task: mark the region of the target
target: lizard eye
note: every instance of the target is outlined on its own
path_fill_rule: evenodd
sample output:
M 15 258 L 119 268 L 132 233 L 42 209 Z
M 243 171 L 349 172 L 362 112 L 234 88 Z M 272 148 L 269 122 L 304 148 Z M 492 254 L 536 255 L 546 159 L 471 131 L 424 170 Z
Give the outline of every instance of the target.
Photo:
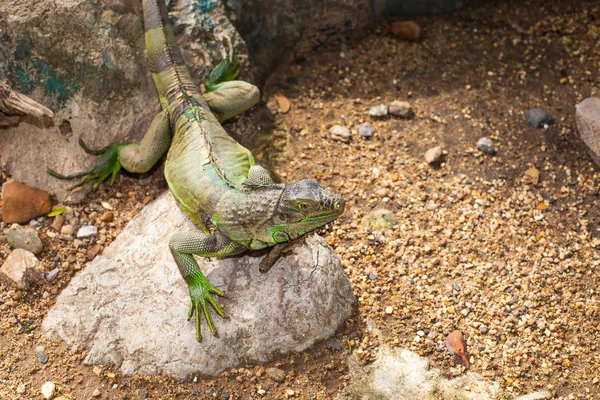
M 306 210 L 310 207 L 309 204 L 305 203 L 298 203 L 298 205 L 300 209 L 301 210 L 305 211 Z

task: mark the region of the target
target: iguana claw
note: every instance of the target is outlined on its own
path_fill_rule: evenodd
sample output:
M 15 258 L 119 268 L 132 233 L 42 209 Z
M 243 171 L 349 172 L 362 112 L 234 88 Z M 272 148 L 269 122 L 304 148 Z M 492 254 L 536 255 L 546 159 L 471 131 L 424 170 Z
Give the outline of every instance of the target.
M 92 155 L 102 155 L 95 167 L 89 170 L 69 175 L 62 175 L 51 169 L 47 170 L 48 174 L 57 178 L 68 180 L 86 176 L 81 182 L 68 188 L 68 190 L 72 190 L 92 181 L 97 180 L 93 187 L 93 191 L 97 190 L 100 184 L 110 176 L 110 185 L 112 185 L 121 167 L 120 159 L 119 155 L 122 148 L 130 143 L 114 144 L 99 150 L 95 150 L 88 148 L 81 137 L 78 142 L 85 152 Z
M 188 315 L 188 320 L 192 318 L 196 314 L 195 320 L 196 330 L 196 338 L 198 342 L 202 342 L 201 323 L 201 315 L 203 312 L 210 330 L 214 337 L 218 337 L 218 334 L 210 313 L 208 305 L 212 306 L 219 316 L 225 317 L 225 313 L 212 297 L 211 294 L 223 296 L 223 292 L 215 288 L 209 283 L 207 281 L 202 283 L 191 283 L 189 286 L 191 302 L 190 303 L 190 309 Z
M 232 43 L 230 39 L 226 37 L 227 47 L 227 53 L 216 67 L 208 74 L 206 76 L 204 84 L 208 93 L 218 89 L 222 83 L 234 80 L 240 74 L 239 67 L 240 63 L 235 56 Z

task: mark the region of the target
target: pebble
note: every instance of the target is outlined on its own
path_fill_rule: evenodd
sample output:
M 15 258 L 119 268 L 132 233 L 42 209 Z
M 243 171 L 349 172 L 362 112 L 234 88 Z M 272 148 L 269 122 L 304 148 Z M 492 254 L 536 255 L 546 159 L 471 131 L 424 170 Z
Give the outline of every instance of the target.
M 47 381 L 42 385 L 41 390 L 42 395 L 47 399 L 51 399 L 53 397 L 55 389 L 55 385 L 52 381 Z
M 29 225 L 35 227 L 40 227 L 41 225 L 41 224 L 38 220 L 34 219 L 33 218 L 30 222 L 29 220 Z
M 371 108 L 369 111 L 369 116 L 377 118 L 384 117 L 388 115 L 388 106 L 384 104 L 380 104 Z
M 533 108 L 525 111 L 525 117 L 532 127 L 537 128 L 541 128 L 545 125 L 551 125 L 554 121 L 552 115 L 548 112 L 538 108 Z
M 481 324 L 479 328 L 481 334 L 487 334 L 489 331 L 489 329 L 487 325 L 483 324 Z
M 389 114 L 403 118 L 411 118 L 414 114 L 413 110 L 409 102 L 403 101 L 393 101 L 389 107 Z
M 368 122 L 364 122 L 359 128 L 359 134 L 364 137 L 368 138 L 372 137 L 375 131 L 374 127 Z
M 376 274 L 371 272 L 372 273 L 369 273 L 367 277 L 368 277 L 369 280 L 374 280 L 378 277 L 377 276 Z
M 43 281 L 43 266 L 33 253 L 23 249 L 14 249 L 9 255 L 0 268 L 0 275 L 4 277 L 9 282 L 21 289 L 25 289 L 34 283 L 40 285 Z
M 68 224 L 61 227 L 60 233 L 64 235 L 73 235 L 74 233 L 74 229 L 73 225 Z
M 30 226 L 18 227 L 10 229 L 6 234 L 8 243 L 11 247 L 18 249 L 24 249 L 35 254 L 40 254 L 43 250 L 44 245 L 43 244 L 36 229 Z
M 103 222 L 112 222 L 114 219 L 114 215 L 112 211 L 106 211 L 100 216 L 100 220 Z
M 99 397 L 101 394 L 100 390 L 97 388 L 93 391 L 92 396 L 93 397 Z
M 286 394 L 290 396 L 294 396 L 295 394 L 295 392 L 293 390 L 289 389 L 287 389 L 286 392 Z
M 92 261 L 102 249 L 101 245 L 97 244 L 88 249 L 87 253 L 87 257 L 88 261 Z
M 389 210 L 382 208 L 378 208 L 365 215 L 362 220 L 361 224 L 371 230 L 377 231 L 382 230 L 388 230 L 393 228 L 397 223 L 397 218 L 395 214 Z
M 46 280 L 46 281 L 51 282 L 55 281 L 58 275 L 59 271 L 58 267 L 53 269 L 49 271 L 45 272 L 44 271 L 44 276 Z
M 351 134 L 348 128 L 345 127 L 340 125 L 335 125 L 331 127 L 330 132 L 332 139 L 335 140 L 345 142 L 349 142 L 351 137 Z
M 385 313 L 389 315 L 393 314 L 393 307 L 391 306 L 387 306 L 385 309 Z
M 487 137 L 483 137 L 478 140 L 478 141 L 476 145 L 478 149 L 484 153 L 492 155 L 496 153 L 492 140 Z
M 91 225 L 85 225 L 80 228 L 77 233 L 77 238 L 86 238 L 88 237 L 97 235 L 97 229 L 95 226 Z
M 61 230 L 64 224 L 65 220 L 64 216 L 62 215 L 56 215 L 58 216 L 54 217 L 54 220 L 51 226 L 52 229 L 57 232 L 61 232 Z
M 422 31 L 418 23 L 414 21 L 396 21 L 391 24 L 390 29 L 391 34 L 398 37 L 411 41 L 415 42 L 420 40 Z
M 48 360 L 48 356 L 45 353 L 41 352 L 36 354 L 36 357 L 41 364 L 45 364 Z
M 26 390 L 26 385 L 23 383 L 19 383 L 19 385 L 17 387 L 16 392 L 19 394 L 24 394 Z
M 105 201 L 101 201 L 101 206 L 105 209 L 111 211 L 113 210 L 113 208 L 111 204 Z
M 24 223 L 41 216 L 48 214 L 51 210 L 51 203 L 50 194 L 43 190 L 34 187 L 28 186 L 16 181 L 12 180 L 5 182 L 2 186 L 1 213 L 2 219 L 5 223 Z
M 341 343 L 340 345 L 339 341 L 333 340 L 331 341 L 330 341 L 328 345 L 330 349 L 337 350 L 335 351 L 340 351 L 342 348 Z
M 435 164 L 439 162 L 441 158 L 442 154 L 442 148 L 441 146 L 437 146 L 427 150 L 424 156 L 425 161 L 429 164 Z
M 271 379 L 275 381 L 280 383 L 285 381 L 286 375 L 285 371 L 279 368 L 267 368 L 265 372 Z

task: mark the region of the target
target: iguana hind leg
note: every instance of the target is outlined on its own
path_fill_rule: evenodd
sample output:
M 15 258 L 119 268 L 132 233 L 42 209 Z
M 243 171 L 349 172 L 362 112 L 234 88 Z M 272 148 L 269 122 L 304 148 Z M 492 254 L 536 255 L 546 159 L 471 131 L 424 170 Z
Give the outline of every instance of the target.
M 206 257 L 217 257 L 234 255 L 244 251 L 244 247 L 237 244 L 218 232 L 213 235 L 209 235 L 201 232 L 182 232 L 174 235 L 170 240 L 169 247 L 181 274 L 188 285 L 191 303 L 188 318 L 196 314 L 196 337 L 199 343 L 202 339 L 201 328 L 201 312 L 205 316 L 209 329 L 214 336 L 218 336 L 208 307 L 209 303 L 220 316 L 224 318 L 224 312 L 211 296 L 213 294 L 223 297 L 223 292 L 213 287 L 208 281 L 196 262 L 194 255 Z
M 249 83 L 242 81 L 230 81 L 222 84 L 214 91 L 206 93 L 204 97 L 215 117 L 221 122 L 240 114 L 258 103 L 260 96 L 260 92 L 257 87 Z
M 170 144 L 170 136 L 168 112 L 165 110 L 158 114 L 154 119 L 140 144 L 130 143 L 121 143 L 111 145 L 99 150 L 94 150 L 87 147 L 83 140 L 79 138 L 79 143 L 85 152 L 89 154 L 101 156 L 96 165 L 91 170 L 68 175 L 62 175 L 50 169 L 46 172 L 55 177 L 61 179 L 72 179 L 86 176 L 82 181 L 72 186 L 67 190 L 72 190 L 94 180 L 96 181 L 93 187 L 94 192 L 104 180 L 111 176 L 110 185 L 114 183 L 116 176 L 122 167 L 131 172 L 139 173 L 148 171 L 168 149 Z

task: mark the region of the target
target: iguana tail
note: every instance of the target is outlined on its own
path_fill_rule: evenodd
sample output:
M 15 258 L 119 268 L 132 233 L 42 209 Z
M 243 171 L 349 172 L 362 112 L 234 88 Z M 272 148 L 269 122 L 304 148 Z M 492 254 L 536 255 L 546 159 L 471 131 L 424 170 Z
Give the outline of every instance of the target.
M 190 94 L 197 93 L 198 89 L 191 78 L 189 71 L 179 50 L 164 0 L 143 0 L 144 20 L 146 49 L 148 65 L 160 99 L 161 104 L 164 109 L 183 93 Z

